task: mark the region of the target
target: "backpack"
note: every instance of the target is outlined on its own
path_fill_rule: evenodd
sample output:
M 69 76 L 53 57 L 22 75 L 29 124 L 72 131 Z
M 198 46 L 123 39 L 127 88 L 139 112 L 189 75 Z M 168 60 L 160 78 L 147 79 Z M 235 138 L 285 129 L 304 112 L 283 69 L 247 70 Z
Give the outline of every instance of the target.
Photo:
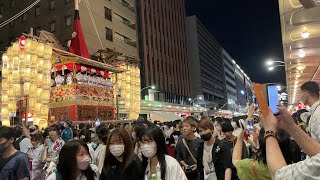
M 20 151 L 20 142 L 27 137 L 23 136 L 18 138 L 17 138 L 15 142 L 13 144 L 15 148 L 15 149 Z

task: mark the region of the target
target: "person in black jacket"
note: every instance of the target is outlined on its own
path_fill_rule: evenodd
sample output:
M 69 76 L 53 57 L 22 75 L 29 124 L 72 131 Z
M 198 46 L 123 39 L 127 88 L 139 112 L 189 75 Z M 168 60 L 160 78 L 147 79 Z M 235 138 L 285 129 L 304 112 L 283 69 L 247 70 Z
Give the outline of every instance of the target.
M 103 169 L 100 178 L 102 180 L 142 180 L 144 176 L 143 167 L 142 169 L 142 164 L 138 156 L 133 153 L 133 148 L 132 141 L 130 136 L 126 130 L 122 128 L 115 128 L 110 134 L 107 141 L 106 146 L 107 146 Z
M 198 149 L 198 154 L 197 165 L 200 176 L 200 180 L 219 180 L 232 179 L 232 172 L 231 168 L 233 167 L 232 162 L 232 158 L 231 153 L 229 148 L 227 148 L 226 144 L 221 141 L 214 136 L 214 124 L 208 119 L 204 118 L 199 121 L 199 127 L 201 139 L 203 139 L 205 142 L 202 143 Z

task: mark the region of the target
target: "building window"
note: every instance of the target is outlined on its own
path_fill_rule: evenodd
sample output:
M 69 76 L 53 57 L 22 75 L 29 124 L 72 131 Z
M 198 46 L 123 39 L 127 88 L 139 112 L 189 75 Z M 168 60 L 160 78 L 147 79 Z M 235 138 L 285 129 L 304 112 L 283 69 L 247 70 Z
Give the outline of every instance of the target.
M 55 21 L 54 21 L 50 23 L 50 32 L 55 32 Z
M 111 9 L 110 9 L 106 7 L 105 8 L 105 18 L 111 21 L 112 21 L 112 14 Z
M 38 7 L 35 7 L 35 16 L 39 16 L 40 14 L 40 6 L 36 6 Z
M 70 3 L 72 1 L 70 0 L 65 0 L 65 4 Z
M 55 0 L 51 0 L 49 3 L 49 8 L 50 10 L 54 10 L 55 8 Z
M 113 34 L 112 29 L 111 29 L 107 27 L 105 28 L 106 30 L 106 39 L 110 41 L 113 41 Z
M 39 36 L 40 34 L 40 28 L 42 27 L 36 27 L 34 31 L 36 36 Z
M 66 27 L 68 27 L 72 25 L 72 16 L 70 15 L 66 17 L 65 18 L 65 23 Z
M 0 19 L 3 17 L 4 9 L 3 5 L 0 5 Z
M 14 8 L 14 0 L 11 0 L 10 3 L 10 8 Z
M 25 22 L 27 19 L 27 14 L 26 13 L 22 15 L 22 22 Z

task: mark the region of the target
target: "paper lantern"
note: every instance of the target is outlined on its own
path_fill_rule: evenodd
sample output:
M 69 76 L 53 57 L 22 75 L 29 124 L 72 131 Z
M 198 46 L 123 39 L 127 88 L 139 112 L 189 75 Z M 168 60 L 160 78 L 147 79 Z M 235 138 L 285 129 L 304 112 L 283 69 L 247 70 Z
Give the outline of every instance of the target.
M 52 46 L 50 45 L 45 45 L 45 57 L 44 55 L 45 59 L 49 59 L 49 61 L 52 55 Z
M 27 53 L 30 53 L 31 52 L 31 48 L 32 40 L 30 39 L 26 39 L 24 48 Z
M 20 51 L 20 47 L 18 42 L 14 42 L 16 43 L 13 43 L 12 48 L 12 56 L 18 56 Z
M 24 64 L 25 63 L 25 59 L 26 55 L 24 51 L 22 51 L 20 52 L 18 58 L 19 56 L 19 62 L 20 60 L 19 64 L 23 64 L 22 63 Z
M 45 61 L 41 58 L 38 58 L 38 63 L 37 64 L 38 70 L 42 70 L 44 62 Z
M 51 61 L 47 60 L 45 60 L 43 64 L 43 70 L 46 72 L 50 71 L 51 67 L 52 66 Z
M 32 111 L 33 110 L 35 109 L 36 101 L 34 98 L 30 98 L 29 101 L 29 107 Z
M 34 54 L 38 53 L 37 52 L 38 44 L 38 42 L 33 40 L 32 39 L 31 44 L 30 48 L 31 46 L 31 51 L 30 52 Z
M 5 65 L 5 63 L 2 67 L 2 75 L 3 77 L 7 77 L 9 74 L 9 72 L 8 65 Z
M 2 106 L 1 111 L 2 118 L 8 118 L 9 116 L 9 112 L 8 107 Z M 3 125 L 3 124 L 2 123 L 2 125 Z
M 14 97 L 15 93 L 14 94 L 14 89 L 13 88 L 9 88 L 8 91 L 8 97 Z
M 31 55 L 31 64 L 32 66 L 36 66 L 37 65 L 38 57 L 37 55 Z
M 19 67 L 19 58 L 18 57 L 14 57 L 12 58 L 12 62 L 13 68 L 11 68 L 17 70 Z
M 30 94 L 30 89 L 31 83 L 30 82 L 26 82 L 23 84 L 24 88 L 24 93 L 25 95 Z
M 49 106 L 47 105 L 42 105 L 41 108 L 41 116 L 44 116 L 42 117 L 47 116 L 48 116 L 49 110 Z
M 38 46 L 37 49 L 37 55 L 41 57 L 43 57 L 45 53 L 45 44 L 41 43 L 38 43 L 37 46 Z
M 25 68 L 24 71 L 24 80 L 26 81 L 30 81 L 31 77 L 31 68 Z
M 41 109 L 42 103 L 36 103 L 35 108 L 35 110 L 34 110 L 37 115 L 41 114 Z
M 25 56 L 25 60 L 24 63 L 25 61 L 25 66 L 28 67 L 32 66 L 31 65 L 31 56 L 33 55 L 29 54 L 26 54 Z
M 14 84 L 20 83 L 20 79 L 19 72 L 18 70 L 13 70 L 12 73 L 12 83 L 16 83 Z
M 8 53 L 4 53 L 2 56 L 2 63 L 4 64 L 8 64 L 9 60 L 9 58 L 7 54 Z
M 12 101 L 8 103 L 8 108 L 9 112 L 15 112 L 17 110 L 16 103 L 17 102 Z
M 9 103 L 9 99 L 8 95 L 4 94 L 3 93 L 1 97 L 2 101 L 2 105 L 7 105 Z
M 20 84 L 15 84 L 13 85 L 14 91 L 14 96 L 17 97 L 21 95 L 21 89 Z
M 33 83 L 30 85 L 30 92 L 33 93 L 37 90 L 37 85 Z
M 38 84 L 42 84 L 43 76 L 43 74 L 39 73 L 37 73 L 36 80 L 37 85 Z
M 40 97 L 43 104 L 44 103 L 48 103 L 49 102 L 50 94 L 50 90 L 43 90 Z
M 8 83 L 8 79 L 3 79 L 2 82 L 2 89 L 8 89 L 9 85 Z

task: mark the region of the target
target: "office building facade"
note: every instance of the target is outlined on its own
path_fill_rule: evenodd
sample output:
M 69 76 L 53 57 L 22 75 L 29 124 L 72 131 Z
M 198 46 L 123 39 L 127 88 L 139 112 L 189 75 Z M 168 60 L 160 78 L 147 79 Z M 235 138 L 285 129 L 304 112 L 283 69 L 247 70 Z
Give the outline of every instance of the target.
M 185 15 L 184 0 L 137 0 L 137 19 L 139 39 L 139 56 L 141 60 L 141 87 L 155 86 L 157 91 L 152 94 L 152 100 L 157 101 L 181 104 L 188 104 L 187 100 L 191 95 L 189 79 L 186 41 L 185 24 Z M 151 93 L 146 90 L 141 93 L 143 98 Z
M 99 0 L 91 1 L 83 0 L 79 5 L 80 16 L 82 27 L 89 52 L 92 54 L 96 52 L 100 49 L 109 49 L 138 59 L 136 24 L 135 0 Z M 12 22 L 1 29 L 0 38 L 0 51 L 3 51 L 11 42 L 20 37 L 22 33 L 29 33 L 32 26 L 34 35 L 38 36 L 41 30 L 45 30 L 54 34 L 63 46 L 67 48 L 68 41 L 72 38 L 74 11 L 74 0 L 42 0 L 37 5 Z M 35 0 L 7 0 L 7 1 L 0 3 L 0 22 L 1 22 L 10 18 L 33 3 Z
M 225 49 L 222 50 L 223 56 L 224 67 L 226 86 L 226 90 L 228 107 L 232 107 L 234 106 L 232 105 L 237 103 L 237 92 L 235 76 L 235 70 L 236 66 L 235 62 L 229 54 Z
M 198 102 L 207 107 L 212 107 L 216 105 L 225 105 L 227 97 L 226 92 L 226 86 L 224 66 L 223 58 L 222 53 L 222 48 L 218 42 L 214 38 L 204 26 L 196 16 L 191 16 L 186 19 L 187 42 L 188 50 L 189 70 L 191 82 L 192 94 L 192 98 L 197 98 L 202 102 Z

